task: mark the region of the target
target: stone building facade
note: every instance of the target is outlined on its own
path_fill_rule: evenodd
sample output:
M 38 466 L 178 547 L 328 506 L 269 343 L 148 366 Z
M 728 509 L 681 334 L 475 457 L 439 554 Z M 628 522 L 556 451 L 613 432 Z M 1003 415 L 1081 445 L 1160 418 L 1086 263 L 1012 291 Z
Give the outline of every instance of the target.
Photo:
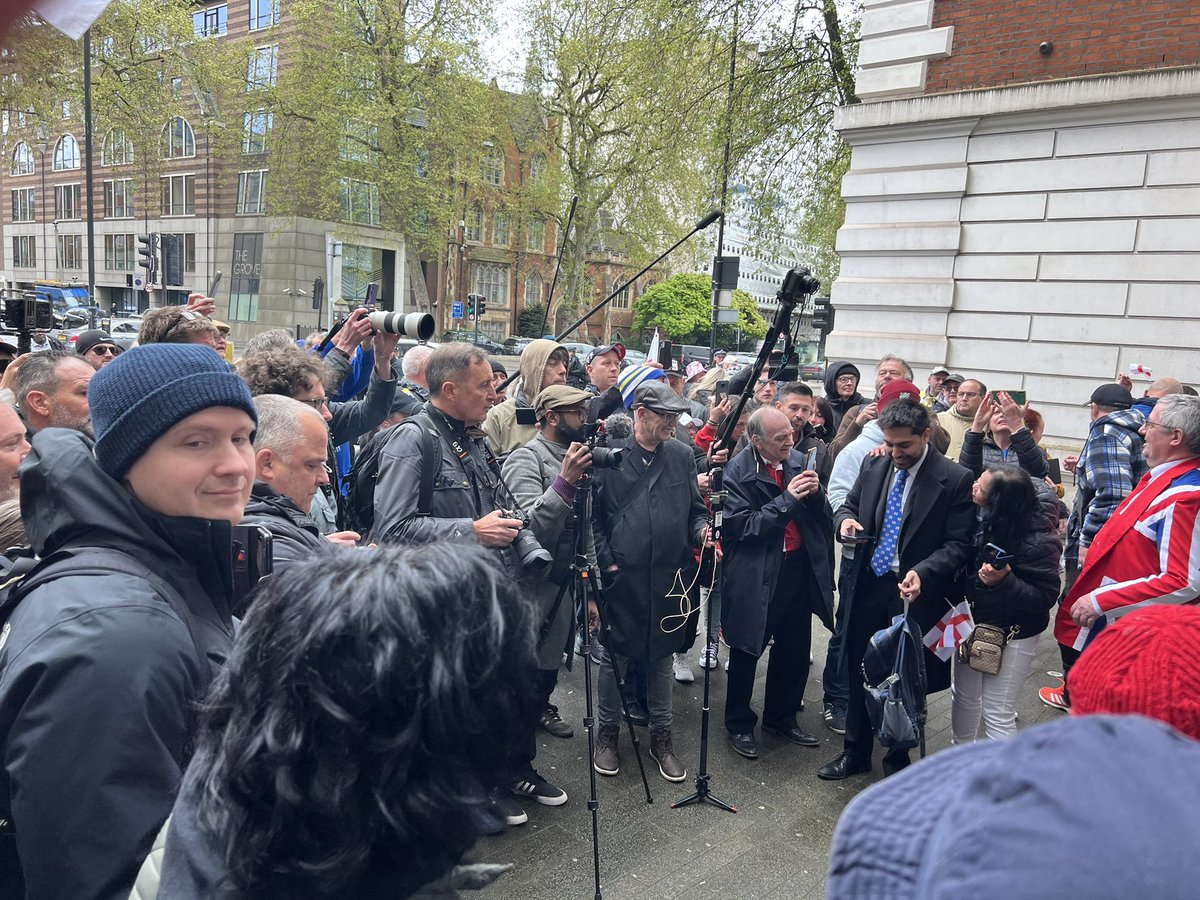
M 835 125 L 852 148 L 851 167 L 842 184 L 847 216 L 837 238 L 842 270 L 832 289 L 838 329 L 828 338 L 827 355 L 868 364 L 886 352 L 897 352 L 915 365 L 918 382 L 939 363 L 982 379 L 991 388 L 1023 389 L 1046 418 L 1048 441 L 1069 447 L 1085 435 L 1091 389 L 1137 362 L 1188 383 L 1200 382 L 1200 46 L 1200 6 L 1184 0 L 1151 3 L 1089 2 L 1059 5 L 1039 0 L 864 0 L 857 104 L 839 110 Z

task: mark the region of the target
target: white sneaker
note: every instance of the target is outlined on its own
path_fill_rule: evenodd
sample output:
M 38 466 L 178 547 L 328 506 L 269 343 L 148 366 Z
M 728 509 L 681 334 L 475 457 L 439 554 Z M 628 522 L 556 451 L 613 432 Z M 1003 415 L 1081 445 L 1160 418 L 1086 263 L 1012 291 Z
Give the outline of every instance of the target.
M 677 682 L 686 684 L 694 682 L 695 678 L 687 660 L 686 654 L 676 653 L 673 657 L 673 661 L 674 677 Z
M 698 659 L 698 663 L 702 669 L 713 669 L 717 668 L 719 661 L 718 652 L 719 646 L 719 642 L 714 642 L 701 649 Z

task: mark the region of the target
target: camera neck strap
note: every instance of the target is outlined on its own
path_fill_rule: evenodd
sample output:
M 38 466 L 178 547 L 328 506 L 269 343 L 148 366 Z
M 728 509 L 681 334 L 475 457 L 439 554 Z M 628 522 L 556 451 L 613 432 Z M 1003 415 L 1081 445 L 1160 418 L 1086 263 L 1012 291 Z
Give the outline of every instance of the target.
M 463 471 L 470 482 L 474 492 L 476 510 L 481 516 L 486 514 L 495 500 L 490 496 L 494 494 L 492 481 L 482 478 L 468 448 L 452 428 L 445 414 L 429 403 L 426 409 L 430 421 L 441 438 L 447 443 L 458 460 Z M 489 509 L 484 510 L 484 487 L 489 495 Z

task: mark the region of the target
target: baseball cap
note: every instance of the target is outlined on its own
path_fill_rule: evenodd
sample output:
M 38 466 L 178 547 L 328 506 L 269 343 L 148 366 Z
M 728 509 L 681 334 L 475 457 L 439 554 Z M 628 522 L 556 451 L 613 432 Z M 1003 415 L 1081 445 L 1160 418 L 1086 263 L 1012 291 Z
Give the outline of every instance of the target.
M 950 383 L 955 383 L 960 385 L 967 380 L 961 373 L 948 373 L 944 379 L 943 384 Z
M 545 387 L 536 397 L 534 403 L 535 414 L 540 420 L 544 415 L 546 411 L 571 407 L 587 403 L 593 396 L 586 391 L 562 384 Z
M 880 412 L 894 400 L 907 398 L 918 402 L 921 395 L 920 389 L 910 381 L 901 379 L 889 382 L 883 387 L 878 396 L 878 408 Z
M 669 385 L 660 379 L 642 383 L 635 389 L 633 408 L 644 407 L 657 413 L 671 415 L 682 414 L 690 410 L 688 403 L 671 389 Z
M 938 366 L 933 368 L 929 375 L 937 375 L 939 374 L 949 376 L 950 373 L 947 367 L 943 366 Z
M 626 353 L 626 348 L 622 343 L 618 342 L 599 346 L 590 351 L 587 356 L 585 362 L 590 363 L 598 356 L 606 353 L 616 351 L 619 360 L 624 360 Z
M 1133 397 L 1127 389 L 1117 383 L 1108 383 L 1099 386 L 1093 391 L 1089 401 L 1081 405 L 1088 406 L 1094 403 L 1101 406 L 1112 407 L 1119 409 L 1127 409 L 1133 406 Z

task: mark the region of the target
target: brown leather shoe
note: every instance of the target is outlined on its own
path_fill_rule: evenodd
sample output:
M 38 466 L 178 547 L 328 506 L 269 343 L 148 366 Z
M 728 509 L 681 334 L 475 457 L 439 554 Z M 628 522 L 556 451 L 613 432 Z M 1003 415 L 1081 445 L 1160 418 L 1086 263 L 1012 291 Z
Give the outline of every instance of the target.
M 652 732 L 650 755 L 658 764 L 660 773 L 666 780 L 677 783 L 685 780 L 687 772 L 673 750 L 672 735 L 669 730 Z

